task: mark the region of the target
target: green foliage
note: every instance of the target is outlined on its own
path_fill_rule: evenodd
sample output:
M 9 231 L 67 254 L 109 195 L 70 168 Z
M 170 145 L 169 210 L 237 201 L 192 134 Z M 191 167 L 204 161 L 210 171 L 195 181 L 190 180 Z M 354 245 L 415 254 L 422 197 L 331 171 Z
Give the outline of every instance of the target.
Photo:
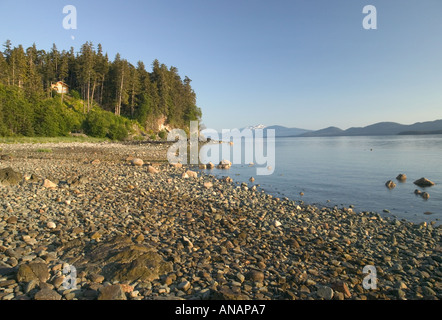
M 77 100 L 81 99 L 80 93 L 77 91 L 73 89 L 72 91 L 71 89 L 69 94 L 70 94 L 73 98 Z
M 0 84 L 0 121 L 3 125 L 0 125 L 0 134 L 5 135 L 17 135 L 32 136 L 34 133 L 32 123 L 33 125 L 33 118 L 34 114 L 31 102 L 26 99 L 23 91 L 16 87 L 12 86 L 4 86 Z
M 163 131 L 160 131 L 158 135 L 160 138 L 160 139 L 165 140 L 167 139 L 168 134 L 165 130 L 161 130 Z
M 36 152 L 41 153 L 51 153 L 53 152 L 52 149 L 37 149 Z
M 110 112 L 96 109 L 90 112 L 87 116 L 83 126 L 85 133 L 91 136 L 100 138 L 104 138 L 106 137 L 112 140 L 123 140 L 127 138 L 129 133 L 130 124 L 129 120 L 119 116 L 117 116 Z

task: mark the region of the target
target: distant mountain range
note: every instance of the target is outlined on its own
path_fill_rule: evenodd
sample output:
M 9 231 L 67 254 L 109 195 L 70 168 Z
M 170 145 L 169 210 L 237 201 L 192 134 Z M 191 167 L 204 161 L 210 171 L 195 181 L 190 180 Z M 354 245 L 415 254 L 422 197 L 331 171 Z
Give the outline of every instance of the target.
M 271 126 L 260 125 L 247 127 L 249 129 L 255 130 L 256 129 L 274 129 L 276 137 L 316 137 L 339 136 L 365 136 L 388 135 L 413 135 L 436 134 L 442 134 L 442 120 L 437 120 L 435 121 L 423 122 L 407 125 L 391 122 L 382 122 L 364 127 L 353 127 L 345 130 L 335 127 L 330 127 L 315 131 L 297 128 L 289 128 L 277 125 Z

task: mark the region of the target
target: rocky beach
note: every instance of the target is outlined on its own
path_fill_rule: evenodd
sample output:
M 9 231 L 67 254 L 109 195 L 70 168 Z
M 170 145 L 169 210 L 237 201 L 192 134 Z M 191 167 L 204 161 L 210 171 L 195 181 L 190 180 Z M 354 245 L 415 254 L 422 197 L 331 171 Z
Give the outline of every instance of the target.
M 351 208 L 323 208 L 266 194 L 248 180 L 239 185 L 228 179 L 215 179 L 208 170 L 201 171 L 196 167 L 170 165 L 166 159 L 167 143 L 55 143 L 51 144 L 0 144 L 0 212 L 0 300 L 240 300 L 373 300 L 433 300 L 442 298 L 442 227 L 431 223 L 417 224 L 384 216 L 373 212 L 356 212 Z M 376 288 L 364 288 L 364 279 L 373 274 L 364 273 L 365 266 L 375 266 Z

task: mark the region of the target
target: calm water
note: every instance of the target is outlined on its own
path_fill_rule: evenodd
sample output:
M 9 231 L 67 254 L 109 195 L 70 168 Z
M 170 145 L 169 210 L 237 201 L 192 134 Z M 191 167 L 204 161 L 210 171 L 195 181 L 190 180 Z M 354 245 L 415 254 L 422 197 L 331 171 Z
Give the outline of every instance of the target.
M 293 200 L 301 200 L 307 203 L 330 207 L 337 206 L 339 207 L 353 205 L 356 211 L 374 211 L 383 215 L 416 222 L 435 221 L 440 224 L 442 217 L 442 135 L 433 136 L 398 136 L 352 137 L 300 138 L 276 138 L 275 172 L 269 176 L 256 176 L 256 169 L 245 164 L 232 166 L 228 171 L 215 169 L 212 173 L 217 176 L 229 176 L 237 182 L 247 182 L 252 185 L 248 180 L 252 175 L 255 179 L 254 184 L 259 184 L 262 189 L 271 194 L 281 197 L 287 197 Z M 413 193 L 415 189 L 425 190 L 415 186 L 412 182 L 424 176 L 437 184 L 426 190 L 430 195 L 430 199 L 426 201 Z M 398 186 L 390 191 L 384 186 L 387 180 L 393 180 Z M 404 172 L 408 178 L 406 183 L 396 182 L 396 176 Z M 383 213 L 384 208 L 391 213 Z M 431 215 L 423 214 L 430 211 Z M 301 198 L 300 192 L 305 193 Z

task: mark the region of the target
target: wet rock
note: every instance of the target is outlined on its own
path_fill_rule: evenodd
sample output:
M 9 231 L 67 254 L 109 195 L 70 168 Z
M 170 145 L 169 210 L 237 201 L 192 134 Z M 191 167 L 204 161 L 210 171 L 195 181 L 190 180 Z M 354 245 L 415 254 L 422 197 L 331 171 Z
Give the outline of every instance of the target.
M 405 182 L 407 180 L 407 176 L 404 174 L 399 174 L 396 178 L 397 180 L 401 182 Z
M 424 191 L 421 195 L 423 199 L 428 200 L 430 197 L 429 193 L 425 192 Z
M 396 185 L 392 180 L 390 180 L 385 183 L 387 184 L 385 184 L 388 189 L 393 189 L 397 186 Z
M 219 169 L 224 169 L 222 170 L 230 169 L 232 165 L 233 164 L 229 161 L 227 160 L 224 160 L 220 161 L 220 162 L 217 167 Z
M 215 165 L 211 162 L 210 162 L 206 165 L 207 169 L 212 170 L 210 169 L 214 169 Z
M 430 187 L 435 185 L 435 183 L 426 178 L 422 177 L 424 178 L 419 179 L 414 182 L 415 185 L 422 187 Z

